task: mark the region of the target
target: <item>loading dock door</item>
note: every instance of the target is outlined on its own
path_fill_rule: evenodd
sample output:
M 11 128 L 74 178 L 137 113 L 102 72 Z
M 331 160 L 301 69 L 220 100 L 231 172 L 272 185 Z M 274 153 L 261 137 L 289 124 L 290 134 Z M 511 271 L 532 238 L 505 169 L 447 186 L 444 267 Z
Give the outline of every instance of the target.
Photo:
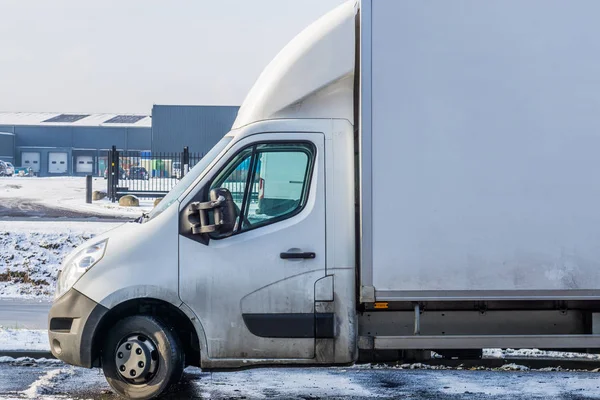
M 39 173 L 40 169 L 40 153 L 38 152 L 22 152 L 21 155 L 21 163 L 23 167 L 31 167 L 34 172 Z
M 68 169 L 67 157 L 67 153 L 63 152 L 50 152 L 48 157 L 49 163 L 48 173 L 58 173 L 60 174 L 67 173 Z
M 93 157 L 91 156 L 77 156 L 76 159 L 76 172 L 79 173 L 93 173 Z

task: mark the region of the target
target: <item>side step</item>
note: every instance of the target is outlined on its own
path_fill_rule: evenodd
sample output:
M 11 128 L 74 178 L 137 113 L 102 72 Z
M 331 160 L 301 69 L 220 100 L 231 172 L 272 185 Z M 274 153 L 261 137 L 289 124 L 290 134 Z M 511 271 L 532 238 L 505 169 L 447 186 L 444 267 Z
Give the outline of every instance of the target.
M 486 335 L 474 336 L 464 335 L 428 336 L 417 335 L 413 336 L 379 336 L 369 337 L 363 336 L 359 338 L 359 348 L 365 350 L 375 349 L 382 350 L 415 349 L 472 349 L 495 348 L 535 348 L 550 349 L 579 348 L 583 349 L 600 348 L 600 335 Z

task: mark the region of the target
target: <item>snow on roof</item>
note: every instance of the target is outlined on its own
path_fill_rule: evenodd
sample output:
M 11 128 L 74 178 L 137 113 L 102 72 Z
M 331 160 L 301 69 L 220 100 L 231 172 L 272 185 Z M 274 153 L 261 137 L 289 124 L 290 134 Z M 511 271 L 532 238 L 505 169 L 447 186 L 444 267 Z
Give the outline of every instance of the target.
M 93 126 L 116 127 L 151 127 L 151 117 L 146 115 L 128 114 L 110 114 L 106 113 L 98 114 L 70 113 L 40 113 L 18 112 L 0 112 L 0 125 L 53 126 Z

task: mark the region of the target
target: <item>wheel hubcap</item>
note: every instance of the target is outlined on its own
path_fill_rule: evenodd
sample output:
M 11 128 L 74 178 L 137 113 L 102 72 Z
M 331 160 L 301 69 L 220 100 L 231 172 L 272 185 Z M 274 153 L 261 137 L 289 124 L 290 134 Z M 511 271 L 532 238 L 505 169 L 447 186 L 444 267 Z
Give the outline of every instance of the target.
M 154 344 L 151 340 L 144 336 L 140 335 L 136 335 L 127 338 L 119 345 L 115 354 L 115 362 L 120 375 L 126 380 L 136 384 L 142 384 L 148 382 L 155 375 L 158 364 L 158 353 Z

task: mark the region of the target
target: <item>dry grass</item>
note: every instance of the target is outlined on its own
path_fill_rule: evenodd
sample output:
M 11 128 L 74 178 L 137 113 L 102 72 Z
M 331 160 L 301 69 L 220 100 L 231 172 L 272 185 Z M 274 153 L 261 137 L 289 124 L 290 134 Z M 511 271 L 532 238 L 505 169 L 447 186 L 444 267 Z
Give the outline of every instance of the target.
M 43 279 L 31 279 L 29 272 L 25 271 L 12 271 L 8 268 L 7 271 L 3 273 L 0 273 L 0 282 L 28 283 L 37 286 L 50 285 L 47 281 Z

